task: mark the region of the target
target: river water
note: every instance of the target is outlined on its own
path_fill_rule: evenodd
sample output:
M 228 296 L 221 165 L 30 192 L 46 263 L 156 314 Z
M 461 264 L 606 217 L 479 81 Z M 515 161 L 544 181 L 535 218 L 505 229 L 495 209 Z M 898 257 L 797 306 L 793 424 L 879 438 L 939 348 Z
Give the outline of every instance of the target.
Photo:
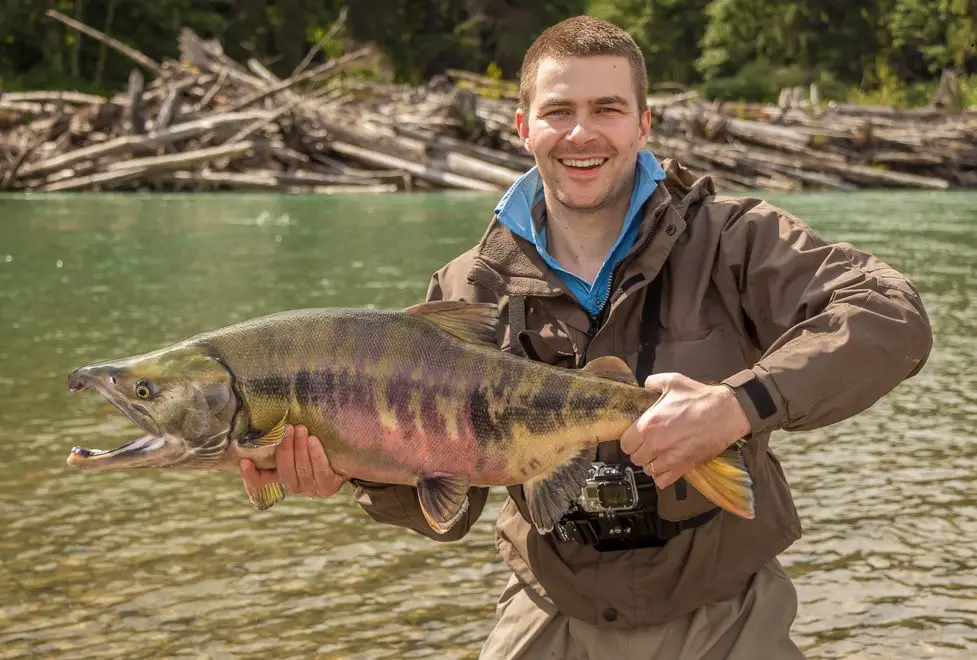
M 471 533 L 458 544 L 437 544 L 406 531 L 372 523 L 352 501 L 348 488 L 329 500 L 290 497 L 267 513 L 252 510 L 236 473 L 182 473 L 161 471 L 81 472 L 66 467 L 65 458 L 74 444 L 108 448 L 139 435 L 133 425 L 95 395 L 68 393 L 65 376 L 79 364 L 147 350 L 197 332 L 272 311 L 309 306 L 405 306 L 422 300 L 430 272 L 479 239 L 496 198 L 476 193 L 358 197 L 192 196 L 0 196 L 0 650 L 0 658 L 473 658 L 491 626 L 495 600 L 509 573 L 494 552 L 493 524 L 504 494 L 497 491 Z M 801 602 L 793 634 L 809 658 L 977 658 L 977 313 L 970 287 L 977 289 L 977 193 L 869 193 L 766 196 L 809 222 L 828 239 L 855 242 L 908 273 L 920 285 L 934 325 L 937 345 L 925 370 L 857 418 L 809 434 L 775 434 L 773 441 L 793 486 L 806 534 L 780 558 L 797 585 Z

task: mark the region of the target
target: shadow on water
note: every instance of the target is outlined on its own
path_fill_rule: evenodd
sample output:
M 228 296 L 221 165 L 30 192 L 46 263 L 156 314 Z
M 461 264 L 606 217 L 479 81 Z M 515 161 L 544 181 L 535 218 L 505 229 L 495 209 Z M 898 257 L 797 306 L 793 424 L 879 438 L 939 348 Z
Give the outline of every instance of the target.
M 432 271 L 479 239 L 496 199 L 483 194 L 324 197 L 222 196 L 80 196 L 0 197 L 0 507 L 0 578 L 6 587 L 0 605 L 0 659 L 30 656 L 61 658 L 252 657 L 473 658 L 492 621 L 495 599 L 509 573 L 495 553 L 492 526 L 504 494 L 498 491 L 473 531 L 459 544 L 440 544 L 368 520 L 345 490 L 330 500 L 290 498 L 267 513 L 251 510 L 236 474 L 183 474 L 161 471 L 87 473 L 68 470 L 63 462 L 72 445 L 115 446 L 139 431 L 95 396 L 67 393 L 66 373 L 84 362 L 138 352 L 191 334 L 271 311 L 308 306 L 405 306 L 422 300 Z M 977 286 L 977 195 L 970 193 L 860 193 L 769 196 L 833 240 L 852 241 L 908 273 L 922 289 L 936 332 L 937 344 L 925 371 L 857 418 L 815 432 L 774 435 L 805 525 L 805 537 L 781 557 L 802 598 L 794 634 L 810 658 L 971 657 L 977 654 L 977 509 L 975 486 L 977 407 L 975 312 L 969 289 Z

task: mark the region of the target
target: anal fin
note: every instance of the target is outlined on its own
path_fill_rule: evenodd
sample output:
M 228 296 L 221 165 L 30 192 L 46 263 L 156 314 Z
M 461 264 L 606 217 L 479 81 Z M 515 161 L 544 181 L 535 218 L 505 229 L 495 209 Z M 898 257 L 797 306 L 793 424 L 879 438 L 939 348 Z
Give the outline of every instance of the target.
M 248 496 L 255 508 L 259 510 L 266 510 L 278 502 L 284 499 L 286 495 L 285 487 L 279 483 L 272 483 L 247 489 Z
M 417 485 L 419 504 L 426 521 L 433 530 L 439 534 L 443 534 L 447 532 L 467 513 L 469 505 L 468 491 L 470 486 L 470 479 L 466 476 L 438 474 L 421 477 Z
M 523 486 L 531 521 L 541 534 L 551 532 L 554 526 L 568 511 L 572 503 L 577 501 L 586 482 L 594 459 L 594 447 L 587 447 L 561 464 L 553 472 L 530 479 Z

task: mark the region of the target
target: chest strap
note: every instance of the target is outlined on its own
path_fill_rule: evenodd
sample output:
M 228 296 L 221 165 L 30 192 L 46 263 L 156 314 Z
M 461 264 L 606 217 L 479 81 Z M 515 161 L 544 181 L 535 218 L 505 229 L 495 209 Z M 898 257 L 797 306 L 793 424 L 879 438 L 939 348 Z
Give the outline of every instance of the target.
M 523 347 L 520 340 L 520 334 L 527 328 L 525 303 L 526 301 L 525 296 L 510 296 L 508 303 L 509 338 L 510 342 L 509 351 L 512 353 L 521 357 L 528 357 Z
M 662 276 L 660 272 L 647 287 L 642 312 L 642 323 L 641 334 L 642 340 L 637 358 L 636 371 L 636 376 L 640 385 L 652 373 L 659 336 L 660 314 L 662 294 Z

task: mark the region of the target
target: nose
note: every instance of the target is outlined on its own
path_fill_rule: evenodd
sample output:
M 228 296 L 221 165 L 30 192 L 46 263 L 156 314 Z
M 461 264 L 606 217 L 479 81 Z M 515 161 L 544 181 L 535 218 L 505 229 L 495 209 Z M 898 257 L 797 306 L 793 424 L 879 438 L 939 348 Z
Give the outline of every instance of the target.
M 68 378 L 68 387 L 73 391 L 77 391 L 85 388 L 92 382 L 92 376 L 90 370 L 87 368 L 80 368 L 73 371 Z
M 576 144 L 582 144 L 596 138 L 596 133 L 593 129 L 587 116 L 578 116 L 573 126 L 567 135 L 567 140 Z

